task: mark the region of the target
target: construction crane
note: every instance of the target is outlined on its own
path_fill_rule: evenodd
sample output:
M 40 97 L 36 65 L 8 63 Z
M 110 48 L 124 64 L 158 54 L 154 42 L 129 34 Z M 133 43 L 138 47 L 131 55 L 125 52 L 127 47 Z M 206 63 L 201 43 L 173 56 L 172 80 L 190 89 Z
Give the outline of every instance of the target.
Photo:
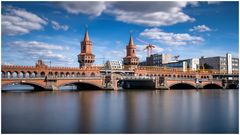
M 137 40 L 145 44 L 146 45 L 148 45 L 142 50 L 147 50 L 147 57 L 151 57 L 150 56 L 152 53 L 152 49 L 156 47 L 155 46 L 142 40 L 138 38 L 136 38 Z
M 172 57 L 175 61 L 178 61 L 178 59 L 180 56 L 181 55 L 176 55 Z

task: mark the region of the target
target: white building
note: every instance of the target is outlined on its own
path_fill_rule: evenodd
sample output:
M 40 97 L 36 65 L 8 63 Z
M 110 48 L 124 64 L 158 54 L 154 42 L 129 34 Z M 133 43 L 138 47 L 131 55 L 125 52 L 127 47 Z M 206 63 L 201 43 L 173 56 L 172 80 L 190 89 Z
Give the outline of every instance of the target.
M 188 59 L 176 61 L 174 62 L 170 62 L 166 64 L 163 64 L 163 66 L 171 68 L 178 68 L 183 70 L 184 71 L 190 70 L 191 71 L 195 71 L 199 69 L 199 59 L 197 58 L 191 58 L 193 59 Z
M 123 68 L 123 66 L 122 61 L 112 60 L 108 60 L 105 64 L 105 69 L 112 70 L 122 70 Z

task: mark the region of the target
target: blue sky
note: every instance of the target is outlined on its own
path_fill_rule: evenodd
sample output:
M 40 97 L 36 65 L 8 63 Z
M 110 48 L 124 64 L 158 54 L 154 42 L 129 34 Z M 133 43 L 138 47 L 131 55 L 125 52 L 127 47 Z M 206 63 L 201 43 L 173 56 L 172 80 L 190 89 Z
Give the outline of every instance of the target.
M 51 60 L 52 66 L 69 66 L 78 67 L 77 56 L 80 51 L 80 42 L 84 38 L 85 28 L 87 24 L 90 38 L 93 43 L 93 52 L 96 56 L 96 60 L 95 64 L 102 64 L 107 60 L 121 60 L 126 54 L 125 48 L 129 40 L 129 34 L 132 33 L 134 42 L 137 46 L 137 54 L 141 61 L 144 61 L 147 53 L 144 49 L 145 45 L 137 40 L 138 38 L 155 45 L 154 53 L 169 53 L 173 55 L 180 55 L 180 59 L 191 58 L 198 58 L 202 56 L 224 56 L 227 52 L 232 54 L 234 57 L 238 57 L 238 2 L 166 2 L 162 1 L 148 2 L 106 2 L 102 1 L 98 2 L 78 2 L 2 2 L 2 18 L 1 22 L 2 36 L 2 44 L 1 48 L 2 54 L 2 64 L 30 65 L 34 65 L 37 59 L 43 59 L 48 65 Z

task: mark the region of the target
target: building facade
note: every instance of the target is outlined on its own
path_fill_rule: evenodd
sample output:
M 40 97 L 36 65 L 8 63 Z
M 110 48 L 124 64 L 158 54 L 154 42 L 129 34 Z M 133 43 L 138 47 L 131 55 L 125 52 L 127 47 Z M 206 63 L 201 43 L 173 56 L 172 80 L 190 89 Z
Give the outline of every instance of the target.
M 95 56 L 96 55 L 92 54 L 92 42 L 91 42 L 88 34 L 88 30 L 87 29 L 83 40 L 81 43 L 81 52 L 78 56 L 79 67 L 91 67 L 93 64 L 95 60 Z
M 105 64 L 105 69 L 112 70 L 122 70 L 123 68 L 123 66 L 122 61 L 112 60 L 108 60 Z
M 178 60 L 180 61 L 171 62 L 161 65 L 164 67 L 173 68 L 177 68 L 182 70 L 183 71 L 194 71 L 199 70 L 199 59 L 197 58 L 191 58 L 193 59 Z
M 171 54 L 152 54 L 151 56 L 146 58 L 147 67 L 148 66 L 162 66 L 164 64 L 171 62 L 172 57 Z
M 172 62 L 164 64 L 162 64 L 163 67 L 172 68 L 179 69 L 183 71 L 187 71 L 188 64 L 187 61 L 178 61 L 176 62 Z
M 126 57 L 123 58 L 124 68 L 125 69 L 132 70 L 136 68 L 137 68 L 137 67 L 139 63 L 139 59 L 136 55 L 136 45 L 134 44 L 132 36 L 130 34 L 130 38 L 129 43 L 126 47 L 127 52 Z
M 226 54 L 226 55 L 224 58 L 223 56 L 209 57 L 205 58 L 203 57 L 200 58 L 200 65 L 202 69 L 211 69 L 219 71 L 217 72 L 226 73 L 230 73 L 228 74 L 239 72 L 239 58 L 232 58 L 231 54 Z

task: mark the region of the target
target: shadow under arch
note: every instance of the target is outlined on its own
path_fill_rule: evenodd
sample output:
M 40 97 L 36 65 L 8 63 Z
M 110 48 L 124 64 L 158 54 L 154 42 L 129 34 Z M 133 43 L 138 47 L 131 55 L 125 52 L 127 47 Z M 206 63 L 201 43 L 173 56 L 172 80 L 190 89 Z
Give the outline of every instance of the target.
M 58 86 L 58 89 L 62 88 L 61 87 L 74 85 L 75 87 L 76 85 L 76 89 L 79 90 L 102 90 L 102 88 L 101 87 L 91 83 L 83 82 L 67 82 L 69 83 L 65 83 Z
M 222 87 L 217 84 L 213 84 L 215 83 L 211 84 L 207 84 L 203 86 L 203 89 L 222 89 Z
M 177 83 L 172 85 L 168 88 L 173 89 L 196 89 L 196 87 L 190 84 L 186 83 Z
M 229 84 L 227 89 L 238 89 L 238 85 L 236 84 Z
M 1 86 L 3 91 L 6 91 L 6 88 L 12 85 L 21 85 L 19 86 L 23 85 L 22 86 L 26 85 L 34 87 L 33 88 L 33 90 L 38 91 L 43 91 L 46 89 L 44 87 L 38 84 L 30 82 L 12 82 L 10 83 L 4 84 Z

